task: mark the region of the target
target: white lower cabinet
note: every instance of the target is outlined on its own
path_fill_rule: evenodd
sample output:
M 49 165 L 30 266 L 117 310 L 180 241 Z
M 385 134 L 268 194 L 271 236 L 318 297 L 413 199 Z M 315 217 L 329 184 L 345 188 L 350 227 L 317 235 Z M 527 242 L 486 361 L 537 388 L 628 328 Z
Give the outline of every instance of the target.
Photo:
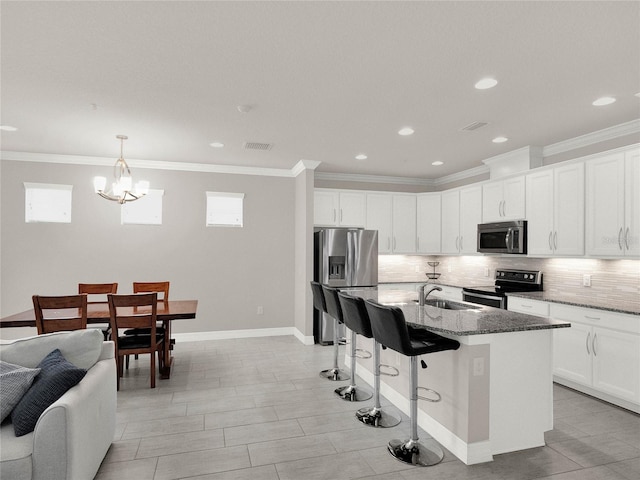
M 637 316 L 558 304 L 550 304 L 550 318 L 572 322 L 571 328 L 563 328 L 554 330 L 554 377 L 558 382 L 636 411 L 640 411 L 640 323 Z

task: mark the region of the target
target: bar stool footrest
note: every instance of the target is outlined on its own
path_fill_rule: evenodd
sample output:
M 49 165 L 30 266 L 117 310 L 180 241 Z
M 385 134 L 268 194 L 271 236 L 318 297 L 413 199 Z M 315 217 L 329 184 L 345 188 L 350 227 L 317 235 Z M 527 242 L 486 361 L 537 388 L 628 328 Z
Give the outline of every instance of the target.
M 354 356 L 355 358 L 368 359 L 372 357 L 371 351 L 370 353 L 369 351 L 362 349 L 356 349 L 356 353 Z M 350 355 L 349 355 L 350 357 L 352 356 Z
M 437 397 L 433 398 L 427 397 L 419 395 L 417 395 L 417 398 L 423 400 L 432 402 L 436 403 L 441 401 L 441 396 L 437 391 L 427 388 L 418 386 L 415 390 L 423 390 L 430 393 L 435 395 Z
M 380 369 L 380 375 L 390 376 L 394 377 L 399 375 L 399 371 L 396 367 L 389 365 L 385 364 L 381 364 L 379 365 Z M 392 372 L 394 373 L 384 372 L 382 371 L 382 368 L 387 368 L 394 371 Z

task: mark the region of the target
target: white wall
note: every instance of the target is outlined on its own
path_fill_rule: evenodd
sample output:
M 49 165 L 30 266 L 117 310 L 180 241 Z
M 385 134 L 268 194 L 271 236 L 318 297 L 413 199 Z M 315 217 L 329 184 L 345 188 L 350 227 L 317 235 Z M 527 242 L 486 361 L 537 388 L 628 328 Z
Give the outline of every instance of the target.
M 295 178 L 137 169 L 133 171 L 134 179 L 148 179 L 152 188 L 165 189 L 162 226 L 120 225 L 120 205 L 100 198 L 92 191 L 92 177 L 97 174 L 108 174 L 109 168 L 88 166 L 1 161 L 1 236 L 0 315 L 4 317 L 31 308 L 32 294 L 75 294 L 79 282 L 120 282 L 119 293 L 130 293 L 132 281 L 171 281 L 171 299 L 199 299 L 197 319 L 175 322 L 175 333 L 190 332 L 290 327 L 294 325 L 294 218 Z M 72 224 L 25 224 L 24 219 L 24 182 L 73 184 Z M 245 192 L 244 228 L 205 228 L 205 195 L 207 191 Z M 257 306 L 263 306 L 264 315 L 257 315 Z M 0 330 L 1 338 L 8 338 L 7 333 Z

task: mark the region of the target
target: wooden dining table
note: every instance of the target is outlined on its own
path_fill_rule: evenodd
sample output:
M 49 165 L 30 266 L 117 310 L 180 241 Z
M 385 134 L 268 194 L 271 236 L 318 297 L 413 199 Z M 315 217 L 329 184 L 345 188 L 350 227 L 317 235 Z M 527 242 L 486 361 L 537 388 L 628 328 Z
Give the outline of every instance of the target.
M 196 318 L 198 300 L 172 300 L 167 302 L 159 301 L 157 308 L 157 321 L 162 322 L 165 329 L 163 363 L 159 366 L 160 376 L 163 380 L 170 378 L 173 357 L 171 353 L 171 325 L 173 321 Z M 31 309 L 0 319 L 0 328 L 31 327 L 36 326 L 34 309 Z M 107 302 L 96 302 L 87 304 L 87 324 L 102 324 L 109 323 L 110 312 Z M 69 310 L 62 309 L 54 312 L 48 312 L 48 318 L 63 318 L 75 315 Z M 144 313 L 146 307 L 136 307 L 138 313 Z

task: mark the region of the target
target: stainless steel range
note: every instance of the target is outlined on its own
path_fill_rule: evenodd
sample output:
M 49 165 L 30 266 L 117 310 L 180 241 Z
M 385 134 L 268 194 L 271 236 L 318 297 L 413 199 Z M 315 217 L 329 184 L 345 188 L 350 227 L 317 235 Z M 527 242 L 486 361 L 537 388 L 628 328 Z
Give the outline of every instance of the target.
M 489 286 L 471 287 L 467 287 L 463 288 L 463 301 L 503 309 L 507 309 L 507 293 L 512 292 L 518 292 L 543 291 L 542 273 L 539 271 L 517 270 L 511 269 L 497 269 L 495 275 L 495 283 Z

